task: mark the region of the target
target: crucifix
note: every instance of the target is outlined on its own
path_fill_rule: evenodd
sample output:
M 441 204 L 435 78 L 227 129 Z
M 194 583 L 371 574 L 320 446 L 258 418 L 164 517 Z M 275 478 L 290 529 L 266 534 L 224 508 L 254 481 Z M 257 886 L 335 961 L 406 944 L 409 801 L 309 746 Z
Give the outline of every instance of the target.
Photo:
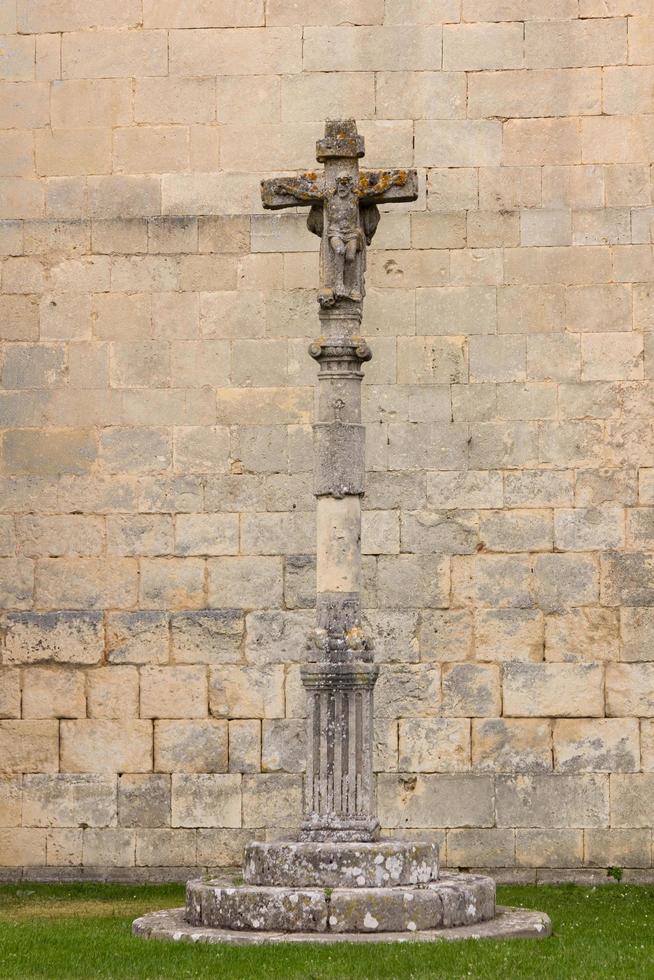
M 321 336 L 310 345 L 309 352 L 319 365 L 318 417 L 314 425 L 314 490 L 317 500 L 317 623 L 309 641 L 309 657 L 301 672 L 309 703 L 306 809 L 301 838 L 310 841 L 368 841 L 376 839 L 380 827 L 375 815 L 372 756 L 373 734 L 373 691 L 379 668 L 372 663 L 372 645 L 361 625 L 361 498 L 364 492 L 364 427 L 361 423 L 361 365 L 373 355 L 359 332 L 363 308 L 366 248 L 371 242 L 381 217 L 377 205 L 417 199 L 417 176 L 414 170 L 394 169 L 359 171 L 358 159 L 364 155 L 364 142 L 353 119 L 326 121 L 325 136 L 317 142 L 317 158 L 325 170 L 262 181 L 262 198 L 265 209 L 309 206 L 308 229 L 321 238 L 319 305 Z

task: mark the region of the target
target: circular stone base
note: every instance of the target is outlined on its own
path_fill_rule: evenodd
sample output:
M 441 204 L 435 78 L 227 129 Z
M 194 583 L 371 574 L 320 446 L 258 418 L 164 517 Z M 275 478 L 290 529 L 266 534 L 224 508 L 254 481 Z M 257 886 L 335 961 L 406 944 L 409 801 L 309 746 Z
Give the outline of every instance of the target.
M 406 886 L 426 884 L 439 878 L 439 852 L 437 843 L 385 840 L 374 842 L 359 842 L 353 843 L 292 841 L 273 843 L 253 842 L 245 847 L 244 878 L 246 884 L 301 888 L 340 888 Z
M 491 877 L 469 874 L 448 874 L 421 886 L 334 888 L 299 888 L 257 885 L 227 886 L 216 881 L 195 880 L 187 883 L 186 921 L 189 925 L 242 931 L 339 933 L 420 931 L 468 925 L 492 919 L 495 913 L 495 882 Z
M 498 906 L 494 919 L 468 926 L 411 932 L 382 933 L 248 932 L 189 925 L 184 919 L 185 909 L 172 909 L 151 913 L 134 921 L 132 929 L 134 935 L 142 938 L 184 942 L 239 945 L 255 945 L 289 943 L 310 943 L 327 944 L 348 942 L 357 943 L 376 943 L 441 942 L 474 939 L 527 938 L 545 938 L 551 935 L 551 922 L 547 914 L 531 910 Z

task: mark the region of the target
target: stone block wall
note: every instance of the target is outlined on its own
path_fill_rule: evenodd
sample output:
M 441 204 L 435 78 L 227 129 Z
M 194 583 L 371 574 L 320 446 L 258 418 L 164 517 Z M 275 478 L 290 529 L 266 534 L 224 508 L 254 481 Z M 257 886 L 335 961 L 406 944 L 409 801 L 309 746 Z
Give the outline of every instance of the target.
M 379 660 L 377 755 L 379 813 L 387 833 L 435 836 L 447 864 L 533 877 L 618 865 L 651 876 L 654 793 L 654 297 L 653 275 L 654 39 L 651 0 L 2 0 L 0 11 L 1 452 L 0 457 L 0 862 L 6 875 L 181 876 L 192 867 L 235 865 L 246 839 L 278 835 L 298 824 L 301 806 L 305 704 L 299 674 L 315 591 L 311 440 L 315 369 L 305 349 L 316 332 L 317 243 L 299 215 L 262 214 L 258 180 L 287 169 L 311 167 L 325 116 L 353 115 L 366 139 L 368 165 L 417 166 L 422 186 L 418 203 L 384 215 L 370 255 L 364 329 L 374 351 L 364 387 L 368 478 L 363 534 L 367 619 Z

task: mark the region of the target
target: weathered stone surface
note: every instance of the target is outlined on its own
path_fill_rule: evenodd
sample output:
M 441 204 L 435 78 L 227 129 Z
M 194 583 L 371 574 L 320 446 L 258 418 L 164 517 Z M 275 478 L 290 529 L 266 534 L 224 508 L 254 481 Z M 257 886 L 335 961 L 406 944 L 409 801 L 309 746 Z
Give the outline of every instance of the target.
M 154 769 L 161 772 L 219 773 L 228 771 L 228 734 L 227 721 L 212 720 L 156 721 L 154 729 Z
M 139 701 L 139 676 L 135 667 L 125 666 L 111 666 L 111 668 L 102 668 L 88 672 L 86 680 L 87 688 L 87 703 L 89 718 L 130 719 L 138 717 Z
M 110 613 L 108 617 L 107 629 L 108 659 L 111 664 L 157 664 L 167 662 L 169 657 L 169 617 L 165 612 L 151 611 Z
M 244 863 L 245 881 L 251 885 L 270 885 L 292 887 L 350 888 L 355 887 L 373 888 L 424 884 L 438 878 L 438 848 L 436 844 L 388 841 L 371 843 L 337 843 L 288 842 L 276 844 L 252 843 L 246 849 Z
M 74 721 L 62 721 L 60 725 L 60 763 L 62 771 L 69 772 L 93 773 L 144 772 L 152 769 L 152 722 L 145 720 L 131 720 L 82 719 Z
M 399 721 L 399 770 L 407 772 L 459 772 L 470 768 L 470 721 L 466 718 L 406 718 Z
M 598 664 L 556 664 L 510 663 L 504 667 L 504 714 L 518 717 L 541 716 L 586 717 L 593 715 L 598 716 L 604 715 L 603 667 Z
M 197 718 L 206 717 L 208 710 L 208 692 L 206 668 L 202 666 L 147 666 L 141 670 L 141 718 Z
M 84 826 L 101 828 L 110 826 L 116 822 L 116 777 L 100 775 L 54 774 L 36 774 L 23 777 L 23 820 L 26 827 L 71 827 Z
M 548 775 L 499 776 L 496 783 L 497 826 L 554 828 L 601 827 L 608 825 L 609 815 L 608 776 L 599 775 L 586 775 L 576 776 L 552 774 Z
M 552 768 L 551 728 L 549 721 L 539 719 L 519 719 L 490 718 L 472 720 L 472 765 L 475 770 L 514 773 L 550 772 Z
M 636 772 L 640 767 L 639 720 L 626 718 L 608 719 L 585 720 L 556 719 L 553 730 L 554 762 L 556 770 L 566 772 Z
M 3 664 L 14 664 L 48 662 L 82 664 L 93 664 L 99 662 L 103 653 L 102 615 L 98 613 L 71 612 L 41 614 L 23 613 L 9 613 L 5 619 L 6 633 Z
M 165 774 L 122 774 L 118 780 L 118 822 L 123 827 L 167 827 L 170 822 L 171 794 L 171 783 L 170 776 Z
M 171 822 L 174 827 L 241 827 L 241 776 L 234 774 L 177 774 L 172 776 L 172 797 Z
M 477 775 L 439 775 L 381 774 L 378 778 L 378 803 L 380 820 L 385 827 L 416 828 L 463 826 L 490 826 L 494 823 L 492 781 L 489 777 Z
M 290 934 L 286 932 L 268 933 L 223 930 L 189 925 L 184 919 L 185 909 L 166 910 L 149 914 L 136 920 L 133 925 L 133 934 L 138 937 L 172 941 L 215 944 L 244 945 L 276 944 L 288 942 L 330 944 L 336 942 L 376 943 L 411 942 L 448 942 L 469 939 L 528 938 L 545 938 L 551 935 L 551 923 L 548 916 L 543 913 L 497 906 L 495 918 L 472 925 L 420 932 L 384 933 L 321 933 L 311 932 Z
M 174 613 L 171 618 L 171 629 L 172 647 L 174 658 L 177 663 L 216 663 L 235 662 L 241 660 L 241 645 L 244 627 L 241 610 L 203 610 L 196 612 Z
M 17 773 L 47 773 L 56 772 L 58 768 L 59 738 L 59 726 L 57 720 L 42 720 L 8 720 L 0 721 L 0 771 L 3 775 Z
M 218 717 L 243 718 L 280 718 L 284 716 L 284 667 L 275 665 L 249 666 L 224 665 L 210 669 L 209 700 L 211 714 Z
M 85 678 L 79 670 L 55 669 L 35 667 L 26 669 L 23 674 L 23 687 L 22 710 L 23 718 L 79 718 L 86 716 Z
M 186 917 L 191 924 L 242 930 L 269 930 L 326 932 L 328 909 L 324 889 L 308 890 L 259 886 L 224 887 L 210 883 L 190 882 L 187 888 Z

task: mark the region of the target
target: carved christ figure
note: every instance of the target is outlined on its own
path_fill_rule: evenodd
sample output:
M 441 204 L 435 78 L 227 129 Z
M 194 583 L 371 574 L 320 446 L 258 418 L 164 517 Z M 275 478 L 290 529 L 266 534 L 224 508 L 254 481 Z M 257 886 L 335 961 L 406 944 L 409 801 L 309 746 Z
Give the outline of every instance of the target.
M 363 154 L 363 142 L 351 120 L 327 123 L 325 139 L 318 141 L 318 159 L 325 162 L 325 171 L 320 174 L 309 172 L 293 177 L 274 178 L 262 182 L 262 199 L 265 208 L 277 209 L 307 205 L 311 208 L 307 223 L 309 230 L 321 238 L 320 285 L 318 300 L 323 309 L 348 303 L 360 305 L 365 294 L 366 246 L 370 245 L 380 219 L 377 203 L 415 201 L 417 192 L 415 171 L 397 170 L 359 171 L 357 158 Z

